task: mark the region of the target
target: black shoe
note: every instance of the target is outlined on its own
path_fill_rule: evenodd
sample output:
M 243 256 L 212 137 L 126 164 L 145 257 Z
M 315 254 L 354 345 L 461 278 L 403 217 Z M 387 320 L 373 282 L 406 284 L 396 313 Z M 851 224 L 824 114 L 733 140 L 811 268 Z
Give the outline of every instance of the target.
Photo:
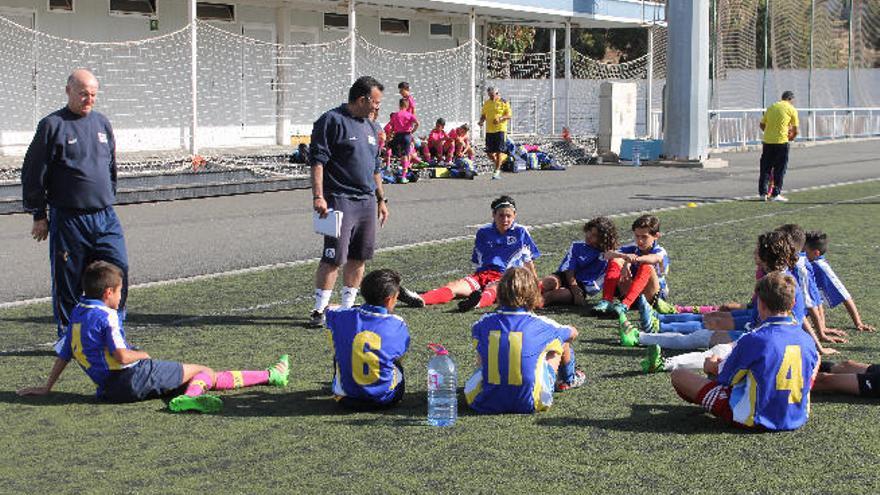
M 316 310 L 313 310 L 310 315 L 308 325 L 308 327 L 313 328 L 324 328 L 326 323 L 325 314 Z
M 458 304 L 458 310 L 461 312 L 466 312 L 471 310 L 477 307 L 480 301 L 483 291 L 481 290 L 477 290 L 472 292 L 468 297 L 462 300 Z
M 399 288 L 398 300 L 402 302 L 408 306 L 416 308 L 421 308 L 425 306 L 425 303 L 422 297 L 417 293 L 401 285 Z

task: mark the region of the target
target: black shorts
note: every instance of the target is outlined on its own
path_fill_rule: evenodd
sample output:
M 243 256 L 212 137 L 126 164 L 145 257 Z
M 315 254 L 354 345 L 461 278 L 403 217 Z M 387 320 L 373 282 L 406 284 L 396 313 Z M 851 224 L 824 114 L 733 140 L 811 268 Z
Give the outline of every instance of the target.
M 331 195 L 326 198 L 329 208 L 342 212 L 342 223 L 339 238 L 325 236 L 323 253 L 320 261 L 337 266 L 341 266 L 349 259 L 365 261 L 372 259 L 375 249 L 375 240 L 377 225 L 377 205 L 374 198 L 354 199 Z
M 169 395 L 177 395 L 182 394 L 183 365 L 179 362 L 163 361 L 148 359 L 139 361 L 133 366 L 112 372 L 102 388 L 101 398 L 111 402 L 121 403 L 138 401 L 162 397 Z
M 412 133 L 396 133 L 391 142 L 391 148 L 396 157 L 403 157 L 409 154 L 412 143 Z
M 872 364 L 868 368 L 864 374 L 858 374 L 857 378 L 859 386 L 860 395 L 864 397 L 869 397 L 880 398 L 880 365 Z
M 506 144 L 506 137 L 505 132 L 496 132 L 494 133 L 487 133 L 485 137 L 486 147 L 486 153 L 498 153 L 505 152 Z

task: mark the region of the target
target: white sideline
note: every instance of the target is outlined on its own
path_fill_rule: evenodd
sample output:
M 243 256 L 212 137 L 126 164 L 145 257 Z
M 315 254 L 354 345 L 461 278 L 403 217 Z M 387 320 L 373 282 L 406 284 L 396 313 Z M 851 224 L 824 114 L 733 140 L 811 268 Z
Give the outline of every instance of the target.
M 129 289 L 140 289 L 200 281 L 291 267 L 318 262 L 320 257 L 277 263 L 199 275 L 143 283 L 131 285 Z M 473 238 L 471 234 L 398 245 L 378 249 L 376 253 L 384 253 L 419 247 L 445 244 Z M 791 193 L 820 190 L 849 185 L 880 181 L 880 177 L 846 181 L 816 186 L 812 186 L 790 190 Z M 605 216 L 611 218 L 616 218 L 684 209 L 688 205 L 678 205 L 658 208 L 617 213 Z M 733 220 L 728 220 L 707 225 L 669 231 L 666 235 L 729 223 L 735 223 L 751 219 L 788 213 L 799 210 L 788 210 Z M 0 310 L 42 303 L 51 302 L 51 297 L 43 297 L 0 303 Z M 584 218 L 530 226 L 528 230 L 537 230 L 574 225 L 587 222 L 590 218 Z M 747 195 L 716 200 L 699 202 L 697 206 L 758 199 L 758 195 Z M 864 198 L 844 200 L 835 203 L 843 203 L 876 197 L 869 196 Z M 817 208 L 829 205 L 814 205 L 801 210 Z

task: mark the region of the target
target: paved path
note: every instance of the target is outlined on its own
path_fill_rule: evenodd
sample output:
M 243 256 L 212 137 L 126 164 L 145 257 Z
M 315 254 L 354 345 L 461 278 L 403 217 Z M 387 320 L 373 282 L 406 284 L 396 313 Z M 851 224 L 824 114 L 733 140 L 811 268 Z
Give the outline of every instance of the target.
M 504 175 L 501 181 L 490 181 L 487 175 L 473 181 L 453 180 L 431 180 L 409 185 L 387 186 L 392 217 L 378 238 L 383 247 L 470 234 L 474 225 L 490 221 L 489 201 L 502 193 L 515 197 L 523 224 L 541 224 L 621 212 L 746 195 L 756 194 L 758 153 L 752 152 L 717 155 L 730 161 L 729 168 L 715 170 L 604 166 L 578 166 L 564 172 L 537 172 Z M 310 191 L 293 191 L 123 206 L 118 209 L 127 236 L 133 283 L 164 280 L 316 257 L 320 251 L 320 240 L 311 232 Z M 36 244 L 29 236 L 31 218 L 24 214 L 0 216 L 0 303 L 50 295 L 47 243 Z M 786 187 L 797 188 L 852 180 L 880 177 L 880 141 L 874 140 L 793 149 Z

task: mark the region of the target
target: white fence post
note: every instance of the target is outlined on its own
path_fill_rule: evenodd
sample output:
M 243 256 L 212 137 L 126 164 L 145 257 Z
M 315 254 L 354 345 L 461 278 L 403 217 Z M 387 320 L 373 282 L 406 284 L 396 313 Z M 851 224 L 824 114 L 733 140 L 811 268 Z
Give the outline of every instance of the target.
M 189 150 L 192 155 L 198 154 L 198 142 L 197 138 L 198 130 L 198 92 L 197 88 L 198 78 L 198 46 L 197 23 L 197 0 L 189 0 L 188 5 L 188 14 L 190 25 L 190 52 L 191 56 L 190 73 L 191 107 L 190 135 Z
M 556 55 L 556 29 L 552 28 L 550 31 L 550 81 L 551 125 L 551 135 L 556 135 Z

